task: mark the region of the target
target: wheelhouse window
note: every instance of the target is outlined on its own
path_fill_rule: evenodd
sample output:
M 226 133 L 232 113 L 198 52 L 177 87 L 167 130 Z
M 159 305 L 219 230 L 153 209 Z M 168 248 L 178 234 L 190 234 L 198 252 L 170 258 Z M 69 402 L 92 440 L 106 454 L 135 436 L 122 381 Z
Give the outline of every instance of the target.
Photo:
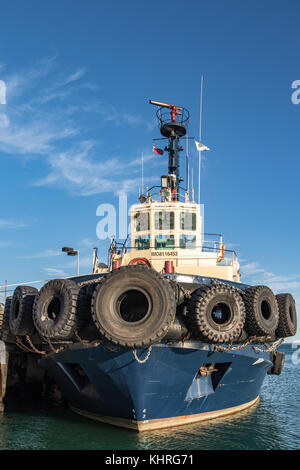
M 192 249 L 196 248 L 196 236 L 192 235 L 187 235 L 181 234 L 179 240 L 179 245 L 181 249 Z
M 161 211 L 159 212 L 155 212 L 155 229 L 158 230 L 173 230 L 174 228 L 174 212 L 165 211 Z
M 173 249 L 175 245 L 173 244 L 175 243 L 173 235 L 157 235 L 155 239 L 155 249 L 159 250 L 160 249 Z
M 134 245 L 135 249 L 140 250 L 145 250 L 150 248 L 150 235 L 146 235 L 142 236 L 135 238 L 135 241 Z
M 180 226 L 181 230 L 187 230 L 192 231 L 196 230 L 196 213 L 190 212 L 181 212 L 180 215 Z
M 135 231 L 137 232 L 144 231 L 148 231 L 149 229 L 149 213 L 147 212 L 136 212 L 134 215 L 134 223 Z

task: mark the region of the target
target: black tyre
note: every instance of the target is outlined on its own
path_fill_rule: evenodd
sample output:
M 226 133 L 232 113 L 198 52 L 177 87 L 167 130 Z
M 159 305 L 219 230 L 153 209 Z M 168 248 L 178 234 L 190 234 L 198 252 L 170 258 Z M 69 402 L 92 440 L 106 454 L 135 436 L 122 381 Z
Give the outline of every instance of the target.
M 7 342 L 14 343 L 15 341 L 15 337 L 16 336 L 11 333 L 9 324 L 10 310 L 11 305 L 12 297 L 7 297 L 6 299 L 3 316 L 1 331 L 0 337 L 2 341 Z
M 194 336 L 206 342 L 221 343 L 238 340 L 242 332 L 245 320 L 245 307 L 241 296 L 235 288 L 225 284 L 216 284 L 208 288 L 206 285 L 204 289 L 200 288 L 193 293 L 188 305 L 188 319 L 190 327 Z
M 273 367 L 268 371 L 268 374 L 275 375 L 280 375 L 283 369 L 285 360 L 285 354 L 281 352 L 277 351 L 278 352 L 273 352 L 272 355 L 271 359 L 273 363 Z
M 246 315 L 245 330 L 251 335 L 260 336 L 273 335 L 277 327 L 279 319 L 279 313 L 276 298 L 271 289 L 266 286 L 255 286 L 247 288 L 243 293 L 243 296 L 246 308 Z
M 105 277 L 99 281 L 87 284 L 81 287 L 80 287 L 77 312 L 79 324 L 79 330 L 78 332 L 81 339 L 94 340 L 100 337 L 99 332 L 92 318 L 91 311 L 91 301 L 94 291 L 98 285 L 103 283 L 105 281 Z
M 244 328 L 243 328 L 238 338 L 236 338 L 236 342 L 239 343 L 244 343 L 249 339 L 249 335 L 248 334 L 245 330 Z
M 65 340 L 71 339 L 74 335 L 75 330 L 78 330 L 80 326 L 80 321 L 78 318 L 77 311 L 79 292 L 79 286 L 74 282 L 70 280 L 60 279 L 55 279 L 50 281 L 42 287 L 35 301 L 33 309 L 33 318 L 34 324 L 39 334 L 45 338 Z
M 176 316 L 169 329 L 164 339 L 168 341 L 180 341 L 187 336 L 188 332 L 188 329 L 186 325 L 186 320 L 184 316 L 180 314 L 176 314 Z
M 283 338 L 296 335 L 297 329 L 297 314 L 295 304 L 295 300 L 291 294 L 287 293 L 288 294 L 280 294 L 276 295 L 279 311 L 279 319 L 278 326 L 276 330 L 276 337 Z
M 169 281 L 155 271 L 148 267 L 139 265 L 133 265 L 119 268 L 108 275 L 104 283 L 96 288 L 92 298 L 92 317 L 102 336 L 109 341 L 120 346 L 132 348 L 143 348 L 160 341 L 166 334 L 175 317 L 176 305 L 174 291 Z
M 10 330 L 14 335 L 19 336 L 32 335 L 35 329 L 33 321 L 32 314 L 33 306 L 35 298 L 39 290 L 29 286 L 18 286 L 15 290 L 12 299 L 10 309 L 9 320 Z
M 94 290 L 99 283 L 90 283 L 80 287 L 78 297 L 77 313 L 78 321 L 81 328 L 88 323 L 91 319 L 91 300 Z

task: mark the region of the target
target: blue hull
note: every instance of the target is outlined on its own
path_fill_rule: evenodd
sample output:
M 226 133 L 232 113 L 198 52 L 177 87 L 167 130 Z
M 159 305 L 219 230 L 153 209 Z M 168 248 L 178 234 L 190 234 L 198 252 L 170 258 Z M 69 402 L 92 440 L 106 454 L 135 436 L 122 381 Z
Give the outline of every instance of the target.
M 137 350 L 135 358 L 133 351 L 125 349 L 113 351 L 101 345 L 87 347 L 78 343 L 60 353 L 48 355 L 41 363 L 55 380 L 72 409 L 86 416 L 108 423 L 141 431 L 183 424 L 213 418 L 238 411 L 254 403 L 259 395 L 262 383 L 268 370 L 272 367 L 269 353 L 257 351 L 251 344 L 241 349 L 224 352 L 216 352 L 212 345 L 195 340 L 170 345 L 164 344 L 156 344 L 149 350 Z M 199 373 L 200 366 L 211 364 L 214 370 L 210 375 L 204 376 Z

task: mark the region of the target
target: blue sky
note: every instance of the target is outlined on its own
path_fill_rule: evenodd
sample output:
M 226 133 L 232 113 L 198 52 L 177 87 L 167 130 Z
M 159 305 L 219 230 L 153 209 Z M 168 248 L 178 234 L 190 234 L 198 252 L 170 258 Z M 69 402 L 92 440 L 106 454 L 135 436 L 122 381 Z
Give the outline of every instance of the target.
M 227 247 L 233 247 L 239 253 L 244 282 L 269 285 L 275 292 L 292 292 L 300 310 L 299 229 L 299 140 L 300 104 L 292 103 L 292 82 L 300 80 L 299 59 L 299 2 L 267 1 L 179 1 L 121 1 L 105 2 L 93 0 L 28 1 L 2 0 L 0 20 L 0 79 L 6 84 L 6 101 L 0 105 L 0 172 L 1 176 L 0 249 L 0 283 L 13 283 L 75 274 L 75 259 L 61 254 L 61 246 L 68 245 L 80 250 L 81 272 L 90 272 L 92 247 L 99 246 L 100 256 L 106 259 L 107 245 L 96 238 L 97 208 L 102 203 L 118 204 L 118 192 L 127 191 L 129 204 L 135 203 L 141 181 L 140 155 L 143 151 L 145 162 L 145 183 L 152 184 L 167 169 L 165 157 L 151 156 L 152 138 L 160 137 L 150 99 L 160 100 L 185 106 L 191 113 L 189 135 L 199 136 L 199 118 L 200 78 L 204 75 L 203 116 L 203 142 L 212 150 L 205 154 L 202 166 L 201 195 L 205 210 L 205 231 L 224 234 Z M 197 156 L 194 149 L 190 156 L 195 165 Z

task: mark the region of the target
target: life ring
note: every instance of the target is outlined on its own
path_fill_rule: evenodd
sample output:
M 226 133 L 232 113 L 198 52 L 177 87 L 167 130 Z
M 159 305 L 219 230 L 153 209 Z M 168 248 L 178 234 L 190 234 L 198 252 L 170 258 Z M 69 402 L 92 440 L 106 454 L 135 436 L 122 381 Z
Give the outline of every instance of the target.
M 151 265 L 148 259 L 147 258 L 139 257 L 140 258 L 135 258 L 130 261 L 129 264 L 130 266 L 135 265 L 145 265 L 149 267 L 151 267 Z

